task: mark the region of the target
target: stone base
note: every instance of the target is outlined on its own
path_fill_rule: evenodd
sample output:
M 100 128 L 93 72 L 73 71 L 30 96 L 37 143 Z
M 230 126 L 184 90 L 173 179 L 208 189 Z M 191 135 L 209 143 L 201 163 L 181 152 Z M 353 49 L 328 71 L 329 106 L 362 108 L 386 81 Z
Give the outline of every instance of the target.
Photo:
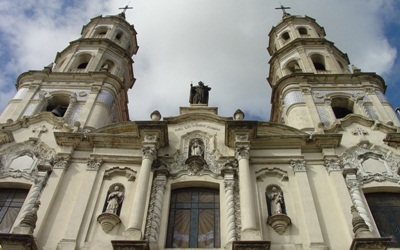
M 0 233 L 0 244 L 2 247 L 2 249 L 9 250 L 38 250 L 38 248 L 34 238 L 33 235 L 29 234 L 10 234 Z
M 149 245 L 147 241 L 140 241 L 122 240 L 114 240 L 116 241 L 111 241 L 113 248 L 113 250 L 149 250 Z
M 351 245 L 350 250 L 368 250 L 372 249 L 377 250 L 386 250 L 391 240 L 391 238 L 386 238 L 388 237 L 384 238 L 357 238 L 353 239 L 353 241 Z
M 269 241 L 234 241 L 232 245 L 232 250 L 269 250 L 271 246 L 271 242 Z

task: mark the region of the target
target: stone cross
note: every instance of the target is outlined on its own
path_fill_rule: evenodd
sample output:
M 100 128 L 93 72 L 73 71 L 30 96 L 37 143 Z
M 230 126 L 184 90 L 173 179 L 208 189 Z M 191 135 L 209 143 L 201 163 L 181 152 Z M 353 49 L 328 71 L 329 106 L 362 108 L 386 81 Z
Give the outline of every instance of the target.
M 289 7 L 284 7 L 281 3 L 280 7 L 274 8 L 276 9 L 280 9 L 284 12 L 283 13 L 284 16 L 288 14 L 286 11 L 286 9 L 292 9 Z

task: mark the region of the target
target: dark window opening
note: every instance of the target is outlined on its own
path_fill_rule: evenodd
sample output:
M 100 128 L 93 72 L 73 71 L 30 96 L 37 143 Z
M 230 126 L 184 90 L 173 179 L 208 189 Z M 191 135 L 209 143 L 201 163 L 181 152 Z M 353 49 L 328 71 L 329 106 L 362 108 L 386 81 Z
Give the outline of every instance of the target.
M 282 38 L 286 41 L 290 39 L 290 36 L 288 32 L 286 32 L 282 34 Z
M 316 62 L 313 63 L 316 70 L 320 70 L 325 71 L 326 70 L 324 65 L 320 63 Z
M 306 28 L 302 27 L 298 29 L 299 34 L 302 36 L 306 36 L 308 33 Z
M 219 197 L 219 191 L 215 189 L 205 188 L 185 188 L 183 189 L 177 189 L 172 191 L 169 216 L 166 247 L 169 248 L 220 248 L 220 220 Z
M 46 107 L 46 111 L 49 112 L 50 112 L 54 115 L 58 117 L 63 117 L 68 107 L 68 105 L 49 105 Z
M 9 233 L 18 215 L 28 193 L 28 190 L 22 189 L 0 189 L 0 233 Z
M 333 98 L 331 102 L 331 106 L 337 120 L 343 118 L 348 115 L 353 113 L 353 106 L 354 104 L 350 99 L 342 97 L 338 97 L 340 98 Z
M 116 35 L 115 39 L 116 37 L 116 40 L 120 40 L 122 38 L 123 34 L 124 33 L 120 32 Z
M 366 193 L 365 196 L 369 206 L 371 212 L 379 231 L 380 235 L 383 237 L 393 237 L 388 247 L 400 247 L 400 193 Z
M 88 64 L 88 62 L 84 62 L 84 63 L 79 64 L 77 68 L 80 69 L 86 69 L 86 68 Z

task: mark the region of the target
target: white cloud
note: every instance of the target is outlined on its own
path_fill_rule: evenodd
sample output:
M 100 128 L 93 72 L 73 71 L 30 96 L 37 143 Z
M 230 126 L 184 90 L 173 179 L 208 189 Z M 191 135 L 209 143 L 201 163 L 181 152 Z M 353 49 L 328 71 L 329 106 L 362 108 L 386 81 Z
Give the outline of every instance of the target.
M 127 11 L 127 20 L 134 25 L 138 33 L 138 41 L 140 48 L 134 59 L 134 69 L 137 80 L 134 87 L 129 91 L 131 119 L 148 119 L 151 112 L 157 108 L 164 117 L 178 115 L 178 106 L 188 106 L 190 82 L 196 83 L 201 80 L 211 87 L 210 98 L 210 106 L 218 106 L 220 115 L 230 117 L 237 108 L 244 110 L 247 117 L 257 117 L 264 120 L 269 120 L 270 98 L 270 89 L 267 81 L 269 56 L 266 49 L 268 45 L 268 34 L 271 27 L 280 21 L 282 12 L 273 9 L 279 5 L 278 1 L 252 0 L 136 0 L 131 5 L 135 9 Z M 85 1 L 56 1 L 3 0 L 0 4 L 0 15 L 3 21 L 0 25 L 2 47 L 10 48 L 4 52 L 0 50 L 0 56 L 7 52 L 13 57 L 0 71 L 0 90 L 9 88 L 5 86 L 13 85 L 18 74 L 31 69 L 40 69 L 54 59 L 57 51 L 64 49 L 70 41 L 79 37 L 81 28 L 89 19 L 98 15 L 117 14 L 124 4 L 116 0 L 104 2 L 96 0 Z M 396 49 L 389 44 L 383 33 L 383 15 L 397 15 L 392 6 L 395 1 L 353 0 L 331 0 L 327 1 L 309 0 L 300 1 L 288 0 L 283 2 L 291 7 L 290 14 L 307 15 L 316 19 L 319 24 L 325 27 L 327 38 L 335 43 L 339 49 L 349 54 L 350 61 L 365 71 L 375 71 L 385 73 L 391 69 L 396 57 Z M 0 109 L 5 107 L 3 100 Z M 67 2 L 76 2 L 67 6 Z

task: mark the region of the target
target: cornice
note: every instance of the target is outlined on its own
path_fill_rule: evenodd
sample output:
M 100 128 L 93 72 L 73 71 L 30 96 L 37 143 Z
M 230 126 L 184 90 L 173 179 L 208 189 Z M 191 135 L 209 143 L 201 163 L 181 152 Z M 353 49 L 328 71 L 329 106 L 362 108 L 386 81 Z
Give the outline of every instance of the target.
M 379 131 L 383 133 L 394 133 L 397 131 L 397 127 L 389 125 L 384 124 L 368 118 L 367 117 L 356 114 L 350 114 L 345 117 L 341 119 L 338 119 L 336 123 L 331 127 L 327 129 L 324 130 L 325 132 L 330 133 L 336 133 L 340 131 L 343 131 L 343 128 L 346 127 L 350 126 L 354 124 L 359 124 L 363 126 L 372 128 L 372 130 Z

